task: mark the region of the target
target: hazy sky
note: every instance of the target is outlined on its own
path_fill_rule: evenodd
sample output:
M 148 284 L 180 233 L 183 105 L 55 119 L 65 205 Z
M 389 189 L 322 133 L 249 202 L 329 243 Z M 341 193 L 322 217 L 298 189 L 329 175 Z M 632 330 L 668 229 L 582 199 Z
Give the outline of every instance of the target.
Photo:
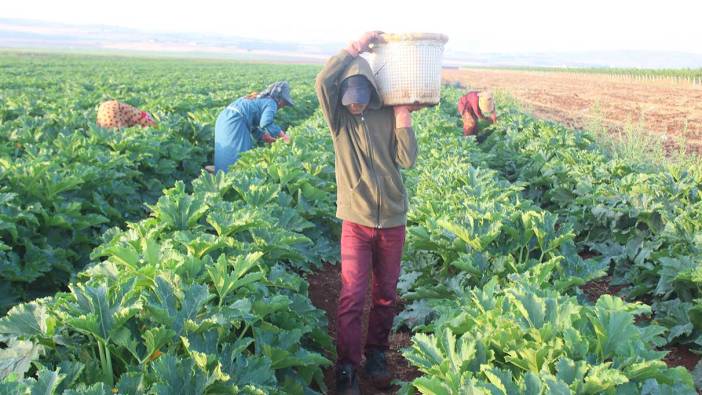
M 56 0 L 5 0 L 1 8 L 0 18 L 34 19 L 67 23 L 116 25 L 151 31 L 212 33 L 274 40 L 311 42 L 348 41 L 367 30 L 378 29 L 390 32 L 439 32 L 449 35 L 449 49 L 488 52 L 593 50 L 674 50 L 702 53 L 702 1 L 666 0 L 662 1 L 602 0 L 572 1 L 529 0 L 455 1 L 436 0 L 412 1 L 353 0 L 346 2 L 314 0 L 306 1 L 252 0 L 227 2 L 206 0 L 188 2 L 157 0 L 84 1 Z

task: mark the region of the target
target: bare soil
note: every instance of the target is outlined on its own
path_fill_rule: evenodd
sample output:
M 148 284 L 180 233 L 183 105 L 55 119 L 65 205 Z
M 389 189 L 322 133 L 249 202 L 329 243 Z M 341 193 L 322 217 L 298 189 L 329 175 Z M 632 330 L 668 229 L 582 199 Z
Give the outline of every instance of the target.
M 685 138 L 690 151 L 702 154 L 702 86 L 688 83 L 678 83 L 667 81 L 642 81 L 611 77 L 607 75 L 558 72 L 468 69 L 448 69 L 443 72 L 445 82 L 458 82 L 472 89 L 502 90 L 509 93 L 535 116 L 560 122 L 573 128 L 587 128 L 599 122 L 606 127 L 621 130 L 629 128 L 660 134 L 665 140 L 664 145 L 676 145 L 674 137 L 681 136 Z
M 581 289 L 589 301 L 594 303 L 603 295 L 617 295 L 625 286 L 614 286 L 610 285 L 612 278 L 611 276 L 606 276 L 601 278 L 591 281 L 583 285 Z

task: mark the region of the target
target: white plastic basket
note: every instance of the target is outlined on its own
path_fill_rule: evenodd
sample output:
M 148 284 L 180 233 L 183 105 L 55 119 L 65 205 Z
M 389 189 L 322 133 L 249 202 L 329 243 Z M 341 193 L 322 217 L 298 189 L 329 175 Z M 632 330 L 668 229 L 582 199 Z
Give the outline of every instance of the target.
M 424 33 L 407 33 L 403 34 L 383 34 L 384 43 L 374 44 L 372 51 L 367 57 L 375 76 L 379 91 L 385 105 L 424 104 L 431 105 L 438 104 L 440 100 L 441 74 L 444 45 L 448 41 L 448 37 L 442 34 Z

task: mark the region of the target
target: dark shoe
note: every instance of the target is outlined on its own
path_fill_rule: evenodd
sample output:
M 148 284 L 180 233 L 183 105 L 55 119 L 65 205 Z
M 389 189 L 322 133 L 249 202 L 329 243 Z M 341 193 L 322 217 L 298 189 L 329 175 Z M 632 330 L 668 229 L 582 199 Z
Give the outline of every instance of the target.
M 359 395 L 361 394 L 358 381 L 358 378 L 352 364 L 343 364 L 341 365 L 337 365 L 336 372 L 336 390 L 338 395 Z
M 365 372 L 368 378 L 377 389 L 386 389 L 391 386 L 392 376 L 387 366 L 387 360 L 386 362 L 385 351 L 375 349 L 366 351 L 366 355 Z

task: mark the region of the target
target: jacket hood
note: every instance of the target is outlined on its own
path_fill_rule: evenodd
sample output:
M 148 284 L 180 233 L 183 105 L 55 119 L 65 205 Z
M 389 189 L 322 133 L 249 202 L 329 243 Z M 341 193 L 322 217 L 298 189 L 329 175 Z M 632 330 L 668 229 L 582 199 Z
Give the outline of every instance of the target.
M 360 75 L 364 76 L 370 83 L 372 87 L 371 97 L 368 105 L 368 109 L 375 110 L 382 108 L 383 104 L 374 75 L 370 66 L 364 58 L 359 56 L 355 58 L 347 68 L 342 78 L 342 82 L 348 78 L 353 76 Z

